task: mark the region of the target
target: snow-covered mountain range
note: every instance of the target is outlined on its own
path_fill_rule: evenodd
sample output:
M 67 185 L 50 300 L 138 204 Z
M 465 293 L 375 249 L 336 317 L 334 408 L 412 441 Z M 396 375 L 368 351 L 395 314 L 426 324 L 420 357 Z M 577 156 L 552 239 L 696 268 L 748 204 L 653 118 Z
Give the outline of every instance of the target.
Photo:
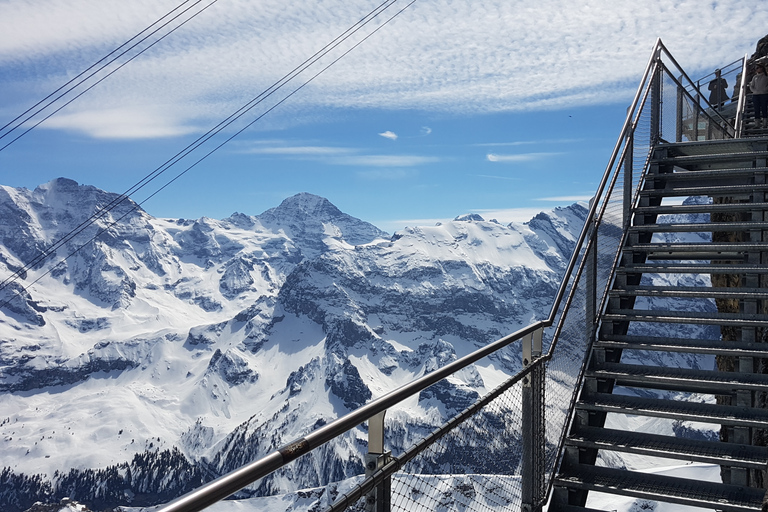
M 0 499 L 5 510 L 20 509 L 37 499 L 70 496 L 99 507 L 160 502 L 264 454 L 421 375 L 548 314 L 551 302 L 587 210 L 579 204 L 540 214 L 527 223 L 506 225 L 471 214 L 438 226 L 408 228 L 391 236 L 370 224 L 344 214 L 324 198 L 301 193 L 257 216 L 237 213 L 226 219 L 157 219 L 127 200 L 0 291 L 0 463 Z M 119 196 L 60 177 L 33 190 L 0 187 L 0 278 L 7 278 Z M 419 434 L 417 426 L 435 425 L 520 368 L 519 354 L 511 349 L 478 364 L 407 406 L 389 413 L 387 421 L 404 426 L 401 442 Z M 254 494 L 270 494 L 314 486 L 361 473 L 366 434 L 359 429 L 304 464 L 265 480 Z
M 470 214 L 441 225 L 409 228 L 391 235 L 340 211 L 324 198 L 302 193 L 257 216 L 236 213 L 226 219 L 154 219 L 129 200 L 106 212 L 118 195 L 60 178 L 32 190 L 0 187 L 0 281 L 18 271 L 80 225 L 81 232 L 0 292 L 0 510 L 23 510 L 38 500 L 54 502 L 69 496 L 99 510 L 120 505 L 137 507 L 162 503 L 240 465 L 250 462 L 367 402 L 546 315 L 587 213 L 582 203 L 541 213 L 526 223 L 505 225 Z M 387 413 L 388 447 L 396 452 L 521 369 L 519 347 L 510 347 L 421 393 L 417 399 Z M 362 426 L 249 489 L 251 496 L 268 496 L 314 487 L 362 474 L 367 435 Z M 104 215 L 92 226 L 82 224 L 98 211 Z

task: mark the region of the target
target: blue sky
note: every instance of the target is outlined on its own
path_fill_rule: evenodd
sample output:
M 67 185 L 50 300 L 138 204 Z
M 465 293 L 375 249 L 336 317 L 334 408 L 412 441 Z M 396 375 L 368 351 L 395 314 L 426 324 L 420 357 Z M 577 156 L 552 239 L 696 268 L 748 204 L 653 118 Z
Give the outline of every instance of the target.
M 270 107 L 378 27 L 382 28 L 294 95 L 143 205 L 152 216 L 224 218 L 236 211 L 255 215 L 302 191 L 323 195 L 344 211 L 391 232 L 408 225 L 429 224 L 471 212 L 503 221 L 528 219 L 535 212 L 590 197 L 598 183 L 656 36 L 660 38 L 695 79 L 752 51 L 768 25 L 768 8 L 763 1 L 686 2 L 654 0 L 645 2 L 543 0 L 539 2 L 419 0 L 383 27 L 381 23 L 409 2 L 398 0 L 381 16 L 211 142 L 133 196 L 139 202 Z M 0 0 L 0 126 L 167 12 L 182 4 L 201 13 L 0 153 L 0 184 L 33 188 L 61 175 L 114 192 L 123 192 L 379 5 L 380 1 L 205 0 L 199 3 L 164 0 L 121 2 L 114 0 Z

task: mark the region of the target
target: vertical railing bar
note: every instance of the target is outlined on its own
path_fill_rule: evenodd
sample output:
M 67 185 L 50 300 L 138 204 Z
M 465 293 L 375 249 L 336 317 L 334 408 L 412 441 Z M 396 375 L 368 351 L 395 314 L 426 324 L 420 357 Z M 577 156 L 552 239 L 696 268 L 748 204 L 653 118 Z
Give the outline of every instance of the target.
M 521 430 L 522 444 L 521 477 L 521 512 L 540 512 L 544 503 L 544 497 L 542 493 L 544 486 L 544 472 L 545 446 L 542 442 L 545 436 L 544 428 L 545 424 L 543 415 L 544 375 L 544 364 L 537 364 L 528 375 L 523 378 L 522 397 L 522 426 Z M 524 337 L 522 342 L 523 352 L 523 364 L 526 369 L 537 363 L 541 359 L 543 333 L 541 329 Z
M 683 103 L 684 93 L 681 84 L 678 84 L 676 91 L 676 129 L 675 142 L 682 142 L 683 128 Z
M 747 69 L 748 57 L 746 54 L 743 59 L 739 94 L 739 100 L 737 106 L 737 112 L 735 126 L 735 134 L 736 138 L 740 138 L 743 136 L 743 132 L 745 120 L 747 85 Z

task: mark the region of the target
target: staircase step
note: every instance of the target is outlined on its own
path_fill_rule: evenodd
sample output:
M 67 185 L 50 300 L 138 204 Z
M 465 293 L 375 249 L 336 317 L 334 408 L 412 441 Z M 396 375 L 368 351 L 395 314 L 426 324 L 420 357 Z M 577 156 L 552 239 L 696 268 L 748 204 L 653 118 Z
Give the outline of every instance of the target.
M 634 497 L 683 505 L 703 507 L 732 512 L 743 512 L 760 511 L 765 490 L 668 476 L 618 469 L 577 464 L 566 468 L 564 472 L 558 476 L 555 485 Z
M 722 372 L 681 368 L 659 367 L 643 365 L 635 365 L 619 363 L 603 363 L 596 369 L 587 370 L 586 375 L 593 378 L 611 380 L 615 380 L 616 384 L 629 387 L 643 387 L 657 389 L 686 391 L 710 394 L 724 394 L 739 390 L 763 390 L 768 388 L 768 374 L 728 372 Z
M 736 153 L 746 153 L 767 148 L 768 138 L 761 140 L 727 139 L 721 140 L 695 141 L 671 143 L 660 143 L 656 147 L 661 150 L 665 150 L 670 157 L 681 156 L 702 155 Z
M 745 253 L 752 252 L 768 251 L 768 242 L 735 242 L 733 243 L 637 243 L 625 248 L 623 252 L 641 252 L 646 254 L 648 258 L 657 259 L 690 259 L 709 260 L 718 259 L 739 260 L 744 259 Z
M 685 214 L 704 213 L 727 212 L 736 212 L 768 210 L 768 203 L 763 202 L 757 203 L 748 203 L 700 204 L 674 205 L 650 206 L 638 207 L 633 210 L 637 214 Z
M 673 323 L 746 327 L 768 327 L 768 315 L 737 313 L 701 312 L 657 310 L 618 309 L 603 315 L 603 321 L 619 321 L 665 323 Z
M 576 405 L 576 409 L 592 411 L 631 414 L 636 415 L 694 421 L 724 425 L 745 426 L 765 429 L 768 424 L 768 409 L 751 408 L 743 407 L 678 401 L 600 393 L 595 394 L 579 400 Z
M 732 152 L 692 155 L 680 155 L 668 156 L 664 158 L 653 158 L 652 163 L 672 165 L 680 167 L 694 167 L 700 165 L 704 165 L 708 166 L 714 163 L 748 162 L 753 162 L 757 159 L 763 159 L 768 158 L 768 151 L 763 150 L 761 151 L 737 152 Z
M 659 274 L 674 273 L 733 274 L 764 274 L 768 273 L 768 266 L 764 265 L 745 265 L 740 264 L 736 265 L 696 264 L 634 264 L 630 265 L 624 265 L 616 270 L 619 273 L 655 273 Z
M 566 444 L 581 447 L 646 455 L 662 458 L 671 458 L 687 461 L 719 464 L 727 462 L 729 466 L 755 469 L 764 469 L 768 460 L 768 447 L 745 445 L 715 441 L 696 440 L 662 435 L 585 426 L 576 426 Z
M 675 223 L 653 224 L 636 225 L 629 228 L 629 232 L 661 232 L 665 233 L 676 232 L 711 232 L 761 230 L 768 229 L 768 222 L 712 222 L 710 223 Z
M 661 189 L 645 189 L 640 191 L 640 196 L 659 197 L 676 197 L 699 196 L 727 196 L 742 195 L 749 196 L 754 192 L 768 190 L 768 184 L 750 184 L 748 185 L 736 185 L 712 187 L 672 187 Z
M 670 173 L 664 173 L 652 174 L 648 177 L 655 179 L 672 180 L 692 180 L 697 181 L 715 178 L 730 182 L 740 177 L 752 177 L 756 174 L 763 174 L 768 173 L 768 167 L 763 166 L 759 167 L 747 166 L 749 167 L 737 167 L 721 169 L 693 170 L 681 170 Z
M 699 353 L 717 355 L 726 355 L 746 357 L 768 357 L 768 343 L 758 343 L 736 342 L 717 340 L 687 339 L 667 337 L 653 337 L 618 335 L 602 335 L 594 345 L 598 347 L 627 350 L 645 350 L 687 353 Z
M 636 296 L 655 297 L 668 297 L 714 299 L 739 299 L 768 300 L 768 288 L 722 287 L 696 287 L 674 286 L 624 286 L 622 288 L 611 290 L 608 296 L 615 297 Z

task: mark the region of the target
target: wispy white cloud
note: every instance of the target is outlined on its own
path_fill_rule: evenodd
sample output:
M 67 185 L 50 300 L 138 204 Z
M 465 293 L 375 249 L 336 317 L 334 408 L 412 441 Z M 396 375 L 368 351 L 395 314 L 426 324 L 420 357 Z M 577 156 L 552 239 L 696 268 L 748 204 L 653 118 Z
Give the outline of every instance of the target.
M 420 131 L 421 136 L 427 136 L 431 134 L 433 129 L 427 126 L 423 126 L 421 129 L 421 133 Z
M 584 139 L 545 139 L 541 140 L 512 141 L 506 142 L 493 142 L 472 144 L 476 147 L 498 147 L 517 146 L 534 145 L 557 144 L 562 144 L 579 143 L 584 141 Z
M 95 138 L 112 139 L 137 139 L 171 137 L 192 133 L 197 130 L 197 127 L 187 126 L 181 123 L 176 123 L 173 116 L 147 108 L 111 108 L 98 110 L 84 110 L 55 116 L 50 119 L 42 126 L 49 129 L 61 129 L 79 132 Z
M 534 161 L 543 159 L 560 154 L 555 152 L 536 152 L 532 153 L 526 153 L 507 155 L 502 155 L 490 153 L 486 155 L 487 160 L 492 162 L 509 163 L 523 162 Z
M 276 155 L 297 156 L 320 157 L 348 154 L 357 152 L 358 150 L 353 148 L 316 146 L 274 146 L 270 147 L 254 147 L 243 151 L 244 153 Z
M 384 131 L 386 132 L 379 133 L 379 135 L 385 138 L 387 138 L 391 140 L 397 140 L 398 136 L 397 134 L 391 131 Z
M 359 155 L 355 156 L 350 156 L 334 158 L 333 163 L 340 165 L 358 166 L 367 167 L 412 167 L 427 164 L 437 163 L 442 160 L 437 157 L 430 157 L 414 155 Z
M 296 113 L 329 108 L 419 109 L 449 114 L 570 108 L 629 100 L 658 34 L 686 69 L 710 71 L 752 50 L 768 24 L 768 9 L 755 9 L 755 0 L 724 0 L 714 3 L 655 0 L 628 2 L 552 0 L 531 4 L 494 0 L 485 2 L 422 0 L 412 6 L 273 113 L 287 123 L 303 119 Z M 218 2 L 70 106 L 68 121 L 47 126 L 79 130 L 94 136 L 133 137 L 141 127 L 154 137 L 183 133 L 195 126 L 208 126 L 240 107 L 364 16 L 372 6 L 365 2 L 285 0 L 230 0 Z M 15 106 L 31 104 L 123 42 L 176 5 L 168 0 L 18 0 L 0 3 L 0 63 L 4 70 L 4 93 L 0 99 L 0 112 L 19 111 Z M 292 90 L 385 21 L 385 14 L 312 67 L 286 90 Z M 98 124 L 85 113 L 116 108 L 151 110 L 155 117 L 106 117 Z M 701 40 L 690 35 L 691 20 L 696 20 L 696 33 L 707 34 L 707 52 L 701 51 Z M 405 0 L 394 3 L 391 13 L 405 5 Z M 278 95 L 263 106 L 277 102 Z

